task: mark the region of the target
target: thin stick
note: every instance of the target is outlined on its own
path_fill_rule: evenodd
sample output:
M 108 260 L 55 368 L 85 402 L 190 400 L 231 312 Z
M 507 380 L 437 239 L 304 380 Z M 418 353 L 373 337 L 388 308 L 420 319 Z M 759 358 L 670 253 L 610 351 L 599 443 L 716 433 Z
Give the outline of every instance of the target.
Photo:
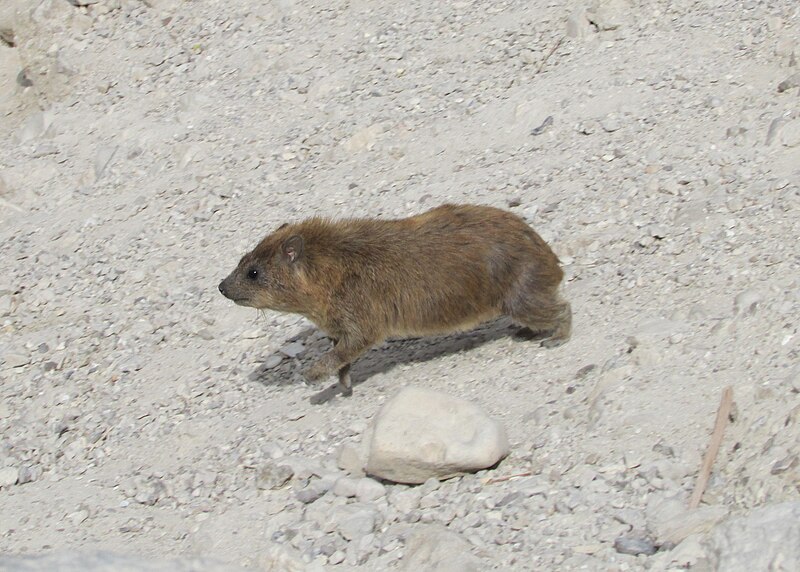
M 564 36 L 561 36 L 550 50 L 542 61 L 536 73 L 538 74 L 541 73 L 545 65 L 549 59 L 555 52 L 564 40 Z
M 694 490 L 690 499 L 689 508 L 693 509 L 698 507 L 706 487 L 711 474 L 713 465 L 719 450 L 732 406 L 733 395 L 732 389 L 729 385 L 723 391 L 716 418 L 714 429 L 712 433 L 708 448 L 704 457 Z
M 504 482 L 518 477 L 523 477 L 532 476 L 533 474 L 531 471 L 527 472 L 516 474 L 498 477 L 494 478 L 491 478 L 484 480 L 484 484 L 491 484 L 500 482 Z

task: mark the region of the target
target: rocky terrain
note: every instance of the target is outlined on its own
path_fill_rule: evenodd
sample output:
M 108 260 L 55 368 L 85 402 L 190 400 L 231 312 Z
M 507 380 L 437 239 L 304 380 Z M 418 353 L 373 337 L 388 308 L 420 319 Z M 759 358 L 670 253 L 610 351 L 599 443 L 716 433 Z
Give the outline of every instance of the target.
M 280 0 L 2 0 L 0 18 L 0 570 L 161 570 L 800 570 L 800 332 L 800 7 L 795 0 L 650 0 L 393 2 Z M 512 339 L 513 326 L 503 320 L 454 337 L 391 341 L 371 351 L 353 366 L 354 396 L 304 384 L 301 371 L 331 344 L 303 318 L 236 308 L 216 291 L 217 284 L 262 235 L 281 224 L 313 215 L 395 217 L 417 213 L 443 202 L 475 202 L 508 208 L 530 222 L 562 258 L 575 319 L 572 341 L 554 350 Z M 505 428 L 510 452 L 498 465 L 461 477 L 406 486 L 363 475 L 374 418 L 402 387 L 427 388 L 472 402 Z M 724 387 L 733 387 L 734 408 L 700 508 L 686 510 Z

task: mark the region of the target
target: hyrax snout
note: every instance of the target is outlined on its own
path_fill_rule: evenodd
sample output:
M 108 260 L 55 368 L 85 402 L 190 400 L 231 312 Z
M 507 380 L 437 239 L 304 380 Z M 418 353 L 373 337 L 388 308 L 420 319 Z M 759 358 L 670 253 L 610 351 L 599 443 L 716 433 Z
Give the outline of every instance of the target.
M 332 338 L 334 347 L 307 371 L 306 377 L 315 382 L 337 373 L 343 394 L 351 395 L 350 364 L 370 347 L 390 337 L 409 337 L 439 334 L 470 329 L 483 322 L 505 314 L 534 334 L 547 337 L 541 344 L 550 348 L 568 341 L 571 330 L 571 306 L 558 293 L 563 274 L 557 257 L 543 239 L 518 216 L 503 210 L 487 206 L 446 204 L 416 216 L 394 220 L 358 219 L 338 220 L 313 218 L 294 224 L 284 224 L 242 257 L 236 269 L 218 285 L 221 293 L 239 305 L 299 314 L 311 320 Z

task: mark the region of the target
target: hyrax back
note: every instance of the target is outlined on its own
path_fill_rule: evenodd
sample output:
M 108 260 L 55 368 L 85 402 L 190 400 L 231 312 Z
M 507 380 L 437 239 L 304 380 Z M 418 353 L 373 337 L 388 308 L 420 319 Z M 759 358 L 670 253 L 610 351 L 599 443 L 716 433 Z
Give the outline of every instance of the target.
M 239 262 L 238 267 L 218 286 L 222 294 L 240 305 L 300 314 L 314 322 L 334 340 L 334 348 L 308 370 L 307 377 L 317 381 L 338 372 L 344 392 L 350 394 L 349 365 L 370 347 L 388 338 L 440 334 L 467 329 L 504 314 L 537 334 L 550 336 L 542 344 L 550 348 L 566 341 L 571 333 L 571 306 L 557 293 L 563 276 L 557 256 L 534 230 L 513 213 L 486 206 L 446 204 L 411 218 L 392 220 L 356 219 L 334 221 L 315 217 L 296 224 L 286 224 L 265 238 Z

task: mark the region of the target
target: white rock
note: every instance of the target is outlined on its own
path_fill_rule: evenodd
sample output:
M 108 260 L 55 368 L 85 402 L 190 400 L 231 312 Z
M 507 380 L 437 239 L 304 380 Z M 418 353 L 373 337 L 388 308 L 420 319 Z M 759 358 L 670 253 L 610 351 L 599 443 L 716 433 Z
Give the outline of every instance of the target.
M 669 543 L 677 544 L 690 535 L 709 531 L 712 527 L 723 519 L 728 513 L 728 508 L 721 506 L 705 506 L 694 509 L 682 511 L 662 519 L 648 520 L 648 527 L 657 540 L 658 544 Z
M 17 368 L 22 367 L 29 364 L 31 360 L 30 356 L 20 353 L 12 352 L 4 354 L 3 358 L 4 362 L 7 367 Z
M 0 470 L 0 487 L 8 487 L 13 485 L 17 482 L 18 478 L 18 469 L 14 467 L 6 467 L 1 469 Z
M 371 478 L 361 478 L 363 479 L 358 479 L 356 487 L 356 496 L 360 502 L 369 503 L 385 496 L 386 492 L 385 486 Z
M 470 552 L 471 547 L 468 542 L 459 535 L 439 525 L 418 525 L 409 537 L 406 546 L 406 552 L 399 566 L 400 570 L 410 572 L 425 571 L 448 572 L 476 572 L 481 569 L 481 560 Z
M 374 420 L 366 473 L 397 482 L 419 484 L 432 477 L 442 479 L 492 466 L 509 453 L 509 444 L 504 428 L 477 406 L 465 400 L 432 390 L 417 388 L 403 388 L 379 412 Z
M 600 31 L 606 31 L 618 29 L 619 27 L 623 26 L 631 13 L 632 7 L 627 0 L 597 0 L 587 11 L 587 17 L 589 21 L 597 26 Z
M 800 119 L 795 119 L 785 124 L 782 129 L 780 134 L 782 145 L 789 147 L 795 147 L 800 146 Z
M 343 147 L 350 152 L 357 152 L 372 149 L 378 138 L 386 129 L 382 124 L 378 123 L 359 130 L 343 143 Z
M 19 143 L 25 143 L 41 137 L 48 133 L 54 119 L 53 114 L 49 111 L 39 111 L 27 118 L 15 135 L 15 140 Z
M 607 114 L 600 122 L 603 129 L 607 132 L 613 132 L 619 130 L 621 127 L 621 123 L 619 117 L 615 114 Z
M 349 541 L 356 540 L 374 531 L 378 522 L 379 515 L 373 506 L 361 503 L 354 503 L 337 507 L 330 512 L 328 526 L 328 531 L 337 531 L 345 539 Z
M 356 495 L 358 480 L 347 477 L 342 477 L 337 479 L 332 489 L 334 494 L 341 497 L 355 497 Z
M 763 507 L 755 510 L 747 516 L 731 519 L 716 527 L 711 536 L 709 560 L 712 564 L 712 569 L 728 572 L 749 572 L 759 570 L 787 571 L 800 569 L 800 502 L 794 501 Z
M 762 301 L 762 296 L 757 290 L 750 289 L 739 294 L 735 297 L 734 304 L 734 311 L 737 316 L 749 315 L 754 313 L 758 304 Z
M 340 449 L 337 458 L 337 466 L 352 476 L 364 476 L 365 456 L 359 448 L 349 444 L 343 444 Z
M 590 23 L 586 16 L 585 8 L 574 11 L 567 19 L 566 24 L 566 35 L 571 38 L 581 38 L 585 37 L 591 33 Z
M 418 508 L 420 503 L 421 495 L 418 487 L 399 491 L 393 492 L 390 498 L 391 504 L 401 513 L 406 514 Z

